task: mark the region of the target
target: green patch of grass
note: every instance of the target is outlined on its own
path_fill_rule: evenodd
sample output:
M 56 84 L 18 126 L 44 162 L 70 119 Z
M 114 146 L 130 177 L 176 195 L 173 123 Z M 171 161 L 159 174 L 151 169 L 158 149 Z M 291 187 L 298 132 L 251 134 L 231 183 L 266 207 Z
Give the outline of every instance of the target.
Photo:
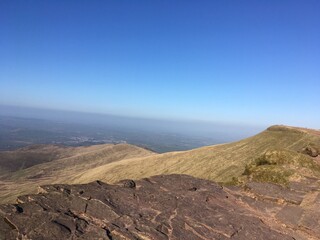
M 270 182 L 278 184 L 285 185 L 289 182 L 289 178 L 294 174 L 294 171 L 289 169 L 284 169 L 286 168 L 270 165 L 263 165 L 265 166 L 261 166 L 254 169 L 250 176 L 253 181 L 262 182 Z
M 270 182 L 280 184 L 287 184 L 291 176 L 296 173 L 302 172 L 303 169 L 307 169 L 317 176 L 320 176 L 320 166 L 313 161 L 310 157 L 300 153 L 294 151 L 286 150 L 269 150 L 259 157 L 250 163 L 246 165 L 244 171 L 242 175 L 253 181 L 262 182 Z

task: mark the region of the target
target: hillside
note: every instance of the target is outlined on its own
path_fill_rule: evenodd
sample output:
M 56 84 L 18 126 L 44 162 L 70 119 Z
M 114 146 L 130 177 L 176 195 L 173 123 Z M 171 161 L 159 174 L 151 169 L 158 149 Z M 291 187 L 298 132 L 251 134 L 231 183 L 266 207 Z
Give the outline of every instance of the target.
M 320 150 L 320 136 L 319 131 L 306 129 L 282 126 L 273 126 L 254 136 L 237 142 L 204 147 L 188 151 L 172 152 L 161 154 L 156 154 L 131 145 L 96 146 L 96 149 L 89 147 L 85 153 L 67 157 L 36 165 L 14 172 L 11 177 L 2 178 L 0 193 L 2 202 L 13 201 L 17 195 L 34 193 L 39 185 L 64 183 L 73 184 L 86 183 L 98 180 L 113 183 L 123 179 L 138 179 L 163 174 L 185 174 L 204 179 L 212 180 L 226 184 L 244 184 L 252 179 L 256 181 L 286 184 L 290 181 L 297 181 L 309 177 L 319 177 L 320 170 L 318 166 L 319 157 L 311 157 L 310 151 L 317 155 Z
M 0 151 L 0 172 L 12 172 L 30 167 L 38 164 L 52 161 L 58 159 L 63 158 L 74 155 L 74 152 L 76 152 L 80 149 L 69 147 L 60 146 L 54 145 L 32 145 L 32 146 L 21 148 L 15 151 Z
M 134 158 L 155 155 L 156 153 L 150 151 L 133 145 L 125 144 L 105 144 L 80 147 L 68 147 L 48 145 L 38 145 L 20 149 L 19 150 L 2 152 L 0 163 L 3 163 L 0 166 L 10 166 L 11 171 L 3 172 L 0 176 L 0 189 L 1 201 L 12 201 L 18 195 L 35 191 L 36 187 L 46 182 L 46 184 L 60 182 L 65 182 L 67 178 L 75 175 L 79 172 L 92 169 L 99 166 L 129 158 Z M 17 168 L 20 160 L 25 168 Z M 27 168 L 27 166 L 36 162 L 40 163 Z
M 318 131 L 305 129 L 282 126 L 272 126 L 266 130 L 252 137 L 237 142 L 204 147 L 188 151 L 180 152 L 174 152 L 137 159 L 129 159 L 98 167 L 89 171 L 84 171 L 70 178 L 72 183 L 89 182 L 98 179 L 108 182 L 115 182 L 124 178 L 138 179 L 139 178 L 162 174 L 186 174 L 205 179 L 221 182 L 229 182 L 235 177 L 241 176 L 244 172 L 247 165 L 252 163 L 269 151 L 282 151 L 282 155 L 289 160 L 293 158 L 301 158 L 312 161 L 310 157 L 303 153 L 304 148 L 311 147 L 320 153 L 320 135 Z

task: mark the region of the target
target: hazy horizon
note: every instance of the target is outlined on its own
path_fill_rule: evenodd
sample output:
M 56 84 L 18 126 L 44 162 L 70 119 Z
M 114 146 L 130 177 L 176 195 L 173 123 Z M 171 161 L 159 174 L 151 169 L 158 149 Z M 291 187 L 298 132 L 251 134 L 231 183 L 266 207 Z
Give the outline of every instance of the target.
M 22 147 L 38 144 L 51 144 L 69 146 L 83 146 L 110 143 L 128 143 L 147 148 L 157 152 L 163 152 L 188 150 L 208 145 L 212 145 L 236 141 L 256 134 L 264 129 L 264 127 L 231 124 L 215 122 L 192 121 L 157 119 L 151 119 L 89 113 L 70 111 L 52 110 L 35 108 L 17 107 L 0 105 L 0 150 L 13 150 Z
M 91 113 L 53 109 L 36 108 L 16 106 L 0 105 L 0 116 L 5 116 L 26 118 L 33 119 L 40 119 L 56 121 L 60 121 L 66 123 L 77 123 L 95 126 L 107 126 L 141 130 L 153 132 L 160 132 L 183 133 L 187 135 L 198 136 L 215 137 L 218 135 L 226 135 L 226 138 L 230 140 L 236 140 L 253 135 L 270 126 L 264 125 L 235 124 L 231 122 L 214 122 L 194 120 L 150 118 L 115 115 L 107 114 Z

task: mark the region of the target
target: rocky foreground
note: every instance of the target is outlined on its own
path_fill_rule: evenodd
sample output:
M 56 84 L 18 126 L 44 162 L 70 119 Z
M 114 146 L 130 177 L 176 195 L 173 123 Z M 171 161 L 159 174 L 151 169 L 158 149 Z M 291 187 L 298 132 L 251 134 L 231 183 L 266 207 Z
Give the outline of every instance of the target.
M 279 239 L 320 239 L 320 205 L 319 182 L 315 179 L 309 179 L 304 182 L 291 183 L 287 189 L 276 184 L 250 182 L 244 187 L 222 187 L 215 183 L 184 175 L 162 175 L 136 181 L 126 180 L 112 186 L 99 181 L 81 185 L 50 185 L 41 187 L 38 194 L 19 197 L 16 204 L 0 205 L 0 239 L 186 239 Z

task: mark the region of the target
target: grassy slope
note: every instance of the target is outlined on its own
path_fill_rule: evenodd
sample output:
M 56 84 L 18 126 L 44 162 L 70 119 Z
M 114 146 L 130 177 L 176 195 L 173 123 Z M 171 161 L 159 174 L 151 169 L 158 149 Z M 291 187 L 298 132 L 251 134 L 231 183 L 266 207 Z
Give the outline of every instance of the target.
M 33 145 L 33 146 L 21 148 L 14 151 L 0 151 L 0 172 L 13 172 L 22 169 L 30 167 L 38 164 L 52 161 L 58 159 L 73 155 L 77 148 L 52 145 Z
M 34 145 L 22 148 L 12 151 L 0 151 L 0 172 L 13 172 L 31 167 L 39 164 L 46 163 L 57 160 L 62 159 L 72 159 L 76 156 L 79 158 L 84 158 L 90 155 L 94 159 L 98 159 L 105 156 L 106 154 L 110 154 L 109 150 L 114 149 L 114 152 L 125 149 L 124 145 L 105 144 L 88 146 L 72 147 L 63 146 L 57 145 L 40 145 Z M 139 149 L 144 152 L 150 152 L 133 146 L 132 145 L 131 149 Z M 70 160 L 65 163 L 70 165 Z M 52 166 L 52 164 L 48 164 L 48 166 Z
M 245 170 L 242 175 L 237 178 L 233 178 L 232 181 L 226 184 L 244 184 L 249 181 L 264 182 L 270 182 L 279 184 L 284 185 L 288 185 L 292 181 L 296 182 L 306 178 L 307 177 L 316 178 L 320 179 L 320 165 L 318 162 L 318 158 L 312 158 L 305 154 L 296 151 L 285 149 L 279 150 L 269 150 L 264 154 L 257 158 L 253 162 L 246 164 Z
M 12 201 L 18 195 L 35 192 L 36 186 L 45 184 L 60 183 L 85 183 L 99 179 L 108 182 L 115 182 L 122 179 L 137 179 L 154 175 L 161 174 L 181 173 L 192 175 L 197 177 L 222 182 L 229 182 L 234 177 L 238 177 L 242 175 L 245 169 L 246 165 L 251 163 L 268 151 L 273 150 L 280 151 L 284 150 L 296 154 L 308 145 L 316 146 L 320 146 L 320 136 L 317 131 L 312 133 L 308 131 L 294 128 L 274 126 L 255 136 L 233 143 L 204 147 L 188 151 L 159 154 L 155 154 L 143 149 L 130 145 L 117 145 L 113 147 L 108 147 L 100 149 L 92 149 L 84 154 L 52 161 L 52 162 L 40 164 L 15 173 L 12 178 L 0 184 L 0 197 L 2 194 L 2 202 Z
M 234 177 L 240 176 L 244 171 L 246 165 L 269 150 L 278 150 L 286 149 L 294 152 L 301 151 L 302 148 L 310 144 L 320 146 L 320 136 L 315 134 L 293 128 L 274 126 L 257 135 L 237 142 L 200 148 L 189 151 L 181 152 L 167 153 L 139 159 L 130 159 L 121 161 L 98 167 L 89 171 L 84 171 L 68 179 L 73 183 L 88 182 L 98 179 L 109 182 L 115 182 L 124 178 L 131 178 L 135 179 L 159 174 L 182 173 L 192 175 L 201 178 L 223 182 L 228 182 Z
M 11 179 L 31 178 L 35 178 L 40 175 L 48 177 L 51 176 L 57 176 L 61 177 L 64 175 L 69 176 L 74 174 L 80 171 L 86 171 L 95 168 L 95 167 L 126 159 L 131 158 L 149 156 L 155 155 L 156 154 L 150 151 L 133 145 L 125 144 L 107 144 L 103 145 L 97 145 L 89 147 L 81 147 L 80 151 L 75 153 L 71 156 L 70 156 L 46 163 L 36 165 L 30 168 L 19 171 L 13 174 Z
M 37 186 L 45 184 L 60 183 L 67 182 L 67 179 L 75 175 L 79 172 L 93 169 L 98 166 L 125 159 L 130 158 L 149 156 L 156 155 L 153 152 L 133 145 L 125 144 L 119 144 L 115 145 L 111 144 L 104 144 L 102 145 L 96 145 L 88 147 L 65 148 L 65 152 L 61 153 L 62 158 L 48 162 L 43 163 L 24 169 L 16 171 L 16 172 L 0 176 L 0 202 L 5 202 L 14 200 L 16 196 L 27 193 L 31 193 L 36 191 Z M 36 159 L 39 155 L 33 155 Z

